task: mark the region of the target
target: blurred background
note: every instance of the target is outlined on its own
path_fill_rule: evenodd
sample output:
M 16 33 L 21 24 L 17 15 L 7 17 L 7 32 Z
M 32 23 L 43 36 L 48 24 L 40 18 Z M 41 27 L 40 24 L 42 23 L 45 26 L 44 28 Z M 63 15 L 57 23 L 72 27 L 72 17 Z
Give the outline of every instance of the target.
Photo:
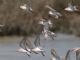
M 79 11 L 77 12 L 70 12 L 72 13 L 64 11 L 64 9 L 67 5 L 69 1 L 67 0 L 0 0 L 0 24 L 5 26 L 2 28 L 1 28 L 0 34 L 1 36 L 8 35 L 29 35 L 37 33 L 40 29 L 41 28 L 38 24 L 39 19 L 42 17 L 48 17 L 48 13 L 46 12 L 49 10 L 43 7 L 47 4 L 50 5 L 50 6 L 58 11 L 62 14 L 62 15 L 63 16 L 58 19 L 53 18 L 55 17 L 50 17 L 51 20 L 53 24 L 53 28 L 52 26 L 51 31 L 55 32 L 59 32 L 64 33 L 73 34 L 79 36 L 80 36 L 80 13 Z M 20 9 L 20 5 L 22 4 L 31 4 L 31 8 L 32 7 L 34 11 L 33 13 L 27 12 L 24 11 Z M 78 5 L 78 9 L 79 9 L 80 1 L 80 0 L 73 0 L 73 4 Z

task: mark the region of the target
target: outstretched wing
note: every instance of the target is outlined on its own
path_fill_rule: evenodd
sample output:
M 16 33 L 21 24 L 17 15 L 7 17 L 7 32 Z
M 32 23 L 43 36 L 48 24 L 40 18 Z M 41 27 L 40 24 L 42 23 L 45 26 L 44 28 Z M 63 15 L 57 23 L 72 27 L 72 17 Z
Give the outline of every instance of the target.
M 80 60 L 80 50 L 77 50 L 76 53 L 76 60 Z
M 25 45 L 24 41 L 25 42 L 24 38 L 20 41 L 19 46 L 24 49 L 25 49 L 24 43 Z
M 20 43 L 20 47 L 21 47 L 25 49 L 29 48 L 30 49 L 34 48 L 33 47 L 31 41 L 29 40 L 25 37 L 23 37 L 22 41 Z
M 37 34 L 36 38 L 34 42 L 35 47 L 36 46 L 40 46 L 40 34 Z
M 26 39 L 25 42 L 24 46 L 26 47 L 24 48 L 28 47 L 26 48 L 32 49 L 33 47 L 33 46 L 30 40 Z
M 66 60 L 70 60 L 70 54 L 71 50 L 68 50 L 64 59 Z
M 74 53 L 75 51 L 76 55 L 76 60 L 80 60 L 80 48 L 74 48 L 72 49 Z
M 51 6 L 48 5 L 44 6 L 52 11 L 57 11 L 51 7 Z
M 57 59 L 60 60 L 60 58 L 57 53 L 55 49 L 51 49 L 51 55 Z

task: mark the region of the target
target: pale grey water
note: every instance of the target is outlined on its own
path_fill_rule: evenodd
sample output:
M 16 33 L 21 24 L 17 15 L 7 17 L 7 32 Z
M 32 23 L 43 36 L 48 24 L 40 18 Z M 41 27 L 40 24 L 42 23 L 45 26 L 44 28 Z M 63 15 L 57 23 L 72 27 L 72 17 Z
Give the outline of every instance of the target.
M 0 40 L 4 40 L 4 41 L 0 41 L 0 60 L 50 60 L 50 50 L 51 48 L 55 48 L 56 49 L 58 54 L 59 54 L 59 56 L 61 56 L 61 57 L 64 56 L 68 49 L 75 48 L 75 47 L 80 47 L 80 38 L 79 37 L 71 36 L 72 35 L 58 34 L 57 37 L 56 36 L 54 41 L 53 40 L 41 40 L 42 43 L 41 43 L 45 50 L 46 51 L 45 54 L 47 55 L 43 57 L 41 54 L 33 54 L 31 56 L 33 56 L 30 58 L 25 53 L 19 53 L 19 52 L 16 52 L 19 49 L 19 45 L 18 44 L 21 39 L 20 37 L 10 37 L 10 38 L 8 37 L 8 38 L 0 38 Z M 8 38 L 9 38 L 9 41 L 7 41 L 5 42 L 5 39 L 7 39 L 8 40 Z M 71 60 L 75 60 L 75 58 L 72 58 Z M 11 41 L 11 39 L 15 41 Z M 33 39 L 33 38 L 30 38 Z M 42 38 L 43 39 L 43 38 Z

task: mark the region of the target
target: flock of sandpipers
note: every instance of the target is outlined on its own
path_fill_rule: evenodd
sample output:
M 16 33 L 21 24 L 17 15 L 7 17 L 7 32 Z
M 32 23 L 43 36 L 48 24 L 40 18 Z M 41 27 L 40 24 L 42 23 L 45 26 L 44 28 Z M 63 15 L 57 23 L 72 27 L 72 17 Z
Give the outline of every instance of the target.
M 55 39 L 53 38 L 57 35 L 56 34 L 50 31 L 49 28 L 52 27 L 52 24 L 50 20 L 42 19 L 40 19 L 39 24 L 43 25 L 43 29 L 42 32 L 37 35 L 36 34 L 36 38 L 34 42 L 33 42 L 26 38 L 28 37 L 24 36 L 22 40 L 21 40 L 19 45 L 21 48 L 17 51 L 25 53 L 30 57 L 31 57 L 31 54 L 35 53 L 33 54 L 37 54 L 41 53 L 43 57 L 44 55 L 45 57 L 45 51 L 41 45 L 40 40 L 40 35 L 42 34 L 43 35 L 45 39 L 50 38 L 53 40 Z M 75 52 L 76 56 L 76 60 L 80 60 L 80 48 L 77 48 L 69 49 L 65 55 L 65 57 L 61 58 L 62 57 L 58 56 L 55 48 L 52 48 L 51 51 L 51 60 L 70 60 L 70 54 L 74 52 Z M 61 15 L 62 17 L 62 14 L 58 12 L 50 6 L 48 5 L 46 5 L 45 8 L 51 9 L 49 11 L 49 15 L 51 15 L 58 19 Z M 71 12 L 78 11 L 77 7 L 76 6 L 69 3 L 67 8 L 65 8 L 65 10 Z M 28 4 L 23 4 L 25 5 L 21 5 L 20 8 L 26 11 L 32 12 L 33 11 L 32 7 L 27 5 Z

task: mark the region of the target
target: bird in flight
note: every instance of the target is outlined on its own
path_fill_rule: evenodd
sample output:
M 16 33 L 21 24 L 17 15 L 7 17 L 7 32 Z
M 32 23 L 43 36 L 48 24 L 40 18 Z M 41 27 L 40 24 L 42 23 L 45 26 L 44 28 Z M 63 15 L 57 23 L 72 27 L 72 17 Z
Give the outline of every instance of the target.
M 35 53 L 36 54 L 40 53 L 44 56 L 46 55 L 43 53 L 44 51 L 40 45 L 40 40 L 36 40 L 36 38 L 34 42 L 35 47 L 33 46 L 30 40 L 28 40 L 25 36 L 21 41 L 19 45 L 21 48 L 17 51 L 22 52 L 28 53 L 27 54 L 30 58 L 31 54 L 31 53 Z

